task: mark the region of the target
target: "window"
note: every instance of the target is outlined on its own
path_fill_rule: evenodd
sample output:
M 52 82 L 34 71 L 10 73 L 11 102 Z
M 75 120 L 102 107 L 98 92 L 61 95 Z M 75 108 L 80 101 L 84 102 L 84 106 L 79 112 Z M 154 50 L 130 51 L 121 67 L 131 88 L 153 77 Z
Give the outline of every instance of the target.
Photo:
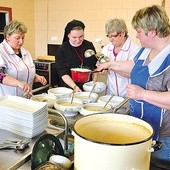
M 0 42 L 2 42 L 4 38 L 3 34 L 3 30 L 6 25 L 12 20 L 12 9 L 7 7 L 1 7 L 0 5 Z

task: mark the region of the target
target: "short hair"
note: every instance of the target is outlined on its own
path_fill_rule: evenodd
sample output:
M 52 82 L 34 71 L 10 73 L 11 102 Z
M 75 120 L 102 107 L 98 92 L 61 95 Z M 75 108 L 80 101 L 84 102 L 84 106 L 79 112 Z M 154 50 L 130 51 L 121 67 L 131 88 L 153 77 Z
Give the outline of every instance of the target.
M 14 20 L 12 21 L 4 27 L 4 36 L 6 39 L 6 35 L 13 35 L 11 34 L 19 32 L 26 33 L 27 33 L 27 28 L 24 23 Z
M 158 5 L 154 5 L 152 6 L 143 8 L 137 11 L 132 20 L 132 25 L 134 29 L 137 29 L 142 28 L 145 32 L 146 35 L 150 30 L 155 30 L 158 36 L 161 37 L 165 37 L 169 35 L 170 34 L 170 30 L 169 19 L 164 8 Z
M 116 19 L 111 19 L 106 22 L 105 27 L 105 31 L 108 35 L 109 32 L 120 32 L 118 33 L 125 32 L 127 36 L 128 32 L 128 31 L 125 21 L 122 19 L 114 18 Z

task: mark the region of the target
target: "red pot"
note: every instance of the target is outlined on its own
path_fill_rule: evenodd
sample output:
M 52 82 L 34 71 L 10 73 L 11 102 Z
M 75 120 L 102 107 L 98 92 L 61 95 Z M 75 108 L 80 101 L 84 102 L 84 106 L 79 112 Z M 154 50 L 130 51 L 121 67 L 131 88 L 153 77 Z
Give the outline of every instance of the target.
M 71 71 L 71 75 L 73 80 L 77 82 L 83 82 L 81 83 L 88 82 L 89 81 L 91 72 L 93 72 L 89 69 L 79 68 L 72 68 Z

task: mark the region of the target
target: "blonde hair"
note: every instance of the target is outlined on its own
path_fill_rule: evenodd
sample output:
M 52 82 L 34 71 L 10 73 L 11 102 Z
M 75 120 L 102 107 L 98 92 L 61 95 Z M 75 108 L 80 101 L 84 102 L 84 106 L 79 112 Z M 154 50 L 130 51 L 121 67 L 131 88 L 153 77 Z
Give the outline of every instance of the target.
M 132 25 L 134 29 L 137 29 L 142 28 L 145 32 L 146 35 L 150 30 L 155 30 L 158 36 L 161 37 L 165 37 L 169 35 L 170 34 L 170 30 L 169 19 L 166 13 L 166 12 L 163 7 L 156 5 L 154 5 L 150 7 L 143 8 L 137 11 L 132 20 Z
M 6 39 L 6 35 L 10 35 L 14 33 L 20 32 L 25 33 L 27 33 L 27 28 L 24 23 L 14 20 L 12 21 L 7 25 L 4 27 L 4 36 Z

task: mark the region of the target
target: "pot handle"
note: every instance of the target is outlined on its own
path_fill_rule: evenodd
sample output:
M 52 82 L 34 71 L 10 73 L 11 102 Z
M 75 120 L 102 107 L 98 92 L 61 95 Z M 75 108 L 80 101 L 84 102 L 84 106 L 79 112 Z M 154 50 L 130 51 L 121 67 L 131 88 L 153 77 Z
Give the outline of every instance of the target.
M 152 142 L 152 147 L 148 149 L 150 150 L 147 151 L 152 152 L 157 151 L 161 149 L 163 145 L 162 142 L 154 140 Z

